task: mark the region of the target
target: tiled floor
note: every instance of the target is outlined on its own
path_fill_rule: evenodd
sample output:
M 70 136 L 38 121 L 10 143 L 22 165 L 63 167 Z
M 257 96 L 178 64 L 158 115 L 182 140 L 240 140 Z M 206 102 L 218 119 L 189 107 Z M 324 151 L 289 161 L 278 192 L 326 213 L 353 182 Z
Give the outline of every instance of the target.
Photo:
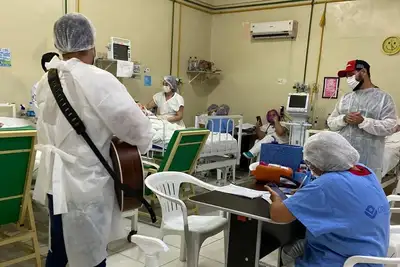
M 108 267 L 144 267 L 144 257 L 137 247 L 122 240 L 117 242 L 112 243 L 109 248 L 110 252 L 110 256 L 108 259 Z M 199 267 L 223 267 L 225 262 L 224 257 L 224 246 L 223 233 L 219 233 L 205 241 L 200 252 Z M 179 258 L 180 246 L 180 236 L 167 236 L 164 240 L 169 247 L 169 251 L 160 255 L 160 264 L 164 267 L 187 267 L 185 263 L 180 262 Z M 159 229 L 145 224 L 140 223 L 138 227 L 138 234 L 149 236 L 157 237 L 159 233 Z M 261 260 L 264 266 L 276 266 L 277 256 L 277 252 L 275 252 Z M 127 228 L 130 224 L 130 221 L 126 220 Z
M 109 256 L 107 262 L 107 267 L 144 267 L 144 254 L 140 251 L 138 247 L 131 243 L 128 243 L 125 239 L 111 243 L 108 248 L 109 252 Z M 220 267 L 224 266 L 224 246 L 223 233 L 219 233 L 205 241 L 200 252 L 199 267 Z M 180 252 L 180 236 L 167 236 L 164 240 L 169 247 L 169 251 L 160 255 L 160 264 L 164 267 L 188 267 L 186 263 L 180 262 L 179 258 Z M 35 219 L 38 232 L 39 241 L 41 246 L 41 253 L 43 257 L 43 262 L 42 266 L 45 266 L 45 258 L 48 249 L 47 245 L 48 239 L 48 218 L 46 208 L 34 204 Z M 23 246 L 18 245 L 16 246 L 2 247 L 0 250 L 0 262 L 9 259 L 24 255 L 30 247 L 28 243 Z M 158 237 L 160 229 L 143 223 L 139 223 L 138 228 L 138 234 L 147 236 Z M 277 256 L 276 251 L 262 260 L 263 264 L 260 266 L 276 266 Z M 18 264 L 12 266 L 21 267 L 32 267 L 36 265 L 33 260 Z M 200 214 L 215 215 L 216 211 L 200 208 Z M 131 220 L 125 219 L 126 228 L 127 234 L 130 229 Z M 1 230 L 5 230 L 3 227 Z

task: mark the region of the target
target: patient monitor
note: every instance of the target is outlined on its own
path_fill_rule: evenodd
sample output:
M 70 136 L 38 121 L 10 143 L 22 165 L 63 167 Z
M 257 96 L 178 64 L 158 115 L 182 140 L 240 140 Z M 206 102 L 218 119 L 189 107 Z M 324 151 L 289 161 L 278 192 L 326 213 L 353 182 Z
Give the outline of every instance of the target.
M 108 54 L 107 56 L 109 60 L 114 60 L 131 61 L 131 41 L 129 40 L 115 37 L 111 37 L 110 43 L 108 49 Z
M 287 124 L 290 128 L 290 144 L 293 145 L 303 146 L 306 136 L 305 131 L 306 133 L 307 128 L 311 126 L 308 122 L 310 106 L 309 101 L 309 93 L 290 93 L 288 97 L 286 112 L 292 117 L 292 122 Z
M 290 93 L 288 97 L 287 108 L 286 107 L 287 112 L 292 114 L 295 113 L 304 114 L 308 114 L 309 108 L 309 94 L 305 93 Z

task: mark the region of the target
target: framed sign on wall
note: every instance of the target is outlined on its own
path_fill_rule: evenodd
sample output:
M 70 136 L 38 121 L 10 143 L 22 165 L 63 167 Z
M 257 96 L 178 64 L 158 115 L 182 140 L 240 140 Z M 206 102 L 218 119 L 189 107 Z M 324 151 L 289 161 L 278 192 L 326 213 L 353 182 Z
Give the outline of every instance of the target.
M 326 77 L 324 78 L 324 82 L 323 89 L 322 98 L 329 99 L 337 99 L 339 90 L 340 78 L 338 77 Z

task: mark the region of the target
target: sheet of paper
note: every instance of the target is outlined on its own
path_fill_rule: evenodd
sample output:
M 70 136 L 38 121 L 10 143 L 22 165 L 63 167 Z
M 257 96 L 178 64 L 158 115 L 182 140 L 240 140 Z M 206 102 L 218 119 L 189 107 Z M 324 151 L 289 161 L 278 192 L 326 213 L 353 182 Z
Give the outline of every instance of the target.
M 258 198 L 267 193 L 264 191 L 259 191 L 250 189 L 243 187 L 230 184 L 230 185 L 219 187 L 216 189 L 217 191 L 235 195 L 241 196 L 253 199 L 256 198 Z
M 117 63 L 117 77 L 124 77 L 128 78 L 132 77 L 132 76 L 134 72 L 134 63 L 132 62 L 126 61 L 122 61 L 118 60 Z
M 270 193 L 265 193 L 267 194 L 262 195 L 262 199 L 266 201 L 271 204 L 272 204 L 272 202 L 270 198 Z

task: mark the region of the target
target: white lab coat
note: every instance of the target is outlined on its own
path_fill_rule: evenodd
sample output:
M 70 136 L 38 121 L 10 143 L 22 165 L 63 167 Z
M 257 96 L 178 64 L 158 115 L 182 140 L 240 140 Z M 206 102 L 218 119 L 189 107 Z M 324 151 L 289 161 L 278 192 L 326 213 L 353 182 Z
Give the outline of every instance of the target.
M 62 214 L 64 239 L 70 267 L 90 267 L 98 265 L 107 257 L 107 244 L 111 241 L 124 236 L 121 215 L 115 197 L 114 187 L 112 179 L 82 137 L 77 135 L 60 110 L 53 96 L 47 81 L 47 73 L 39 83 L 37 94 L 37 101 L 39 108 L 39 113 L 37 126 L 38 134 L 38 149 L 43 152 L 39 169 L 39 173 L 34 192 L 34 199 L 42 204 L 46 204 L 46 194 L 52 190 L 54 202 L 54 215 Z M 141 111 L 124 86 L 110 73 L 75 59 L 64 61 L 53 59 L 49 67 L 58 69 L 61 82 L 66 96 L 86 126 L 88 134 L 106 159 L 110 162 L 109 152 L 111 139 L 114 134 L 124 141 L 133 145 L 137 145 L 141 152 L 147 152 L 151 144 L 152 137 L 150 121 Z
M 391 96 L 384 91 L 378 88 L 371 88 L 367 89 L 359 90 L 344 95 L 337 104 L 334 110 L 327 120 L 329 128 L 333 131 L 337 131 L 348 140 L 351 145 L 359 152 L 360 156 L 359 162 L 364 164 L 373 170 L 380 180 L 382 177 L 382 163 L 385 144 L 385 137 L 390 135 L 394 132 L 397 123 L 396 106 Z M 348 125 L 344 120 L 345 116 L 352 112 L 360 112 L 365 119 L 360 125 Z
M 171 98 L 167 100 L 164 92 L 159 92 L 153 96 L 153 99 L 158 108 L 158 113 L 162 119 L 168 120 L 168 118 L 175 116 L 179 110 L 182 105 L 183 108 L 184 104 L 184 98 L 180 95 L 178 93 L 174 93 L 174 94 Z M 181 121 L 173 122 L 180 126 L 185 127 L 183 120 L 179 120 Z

